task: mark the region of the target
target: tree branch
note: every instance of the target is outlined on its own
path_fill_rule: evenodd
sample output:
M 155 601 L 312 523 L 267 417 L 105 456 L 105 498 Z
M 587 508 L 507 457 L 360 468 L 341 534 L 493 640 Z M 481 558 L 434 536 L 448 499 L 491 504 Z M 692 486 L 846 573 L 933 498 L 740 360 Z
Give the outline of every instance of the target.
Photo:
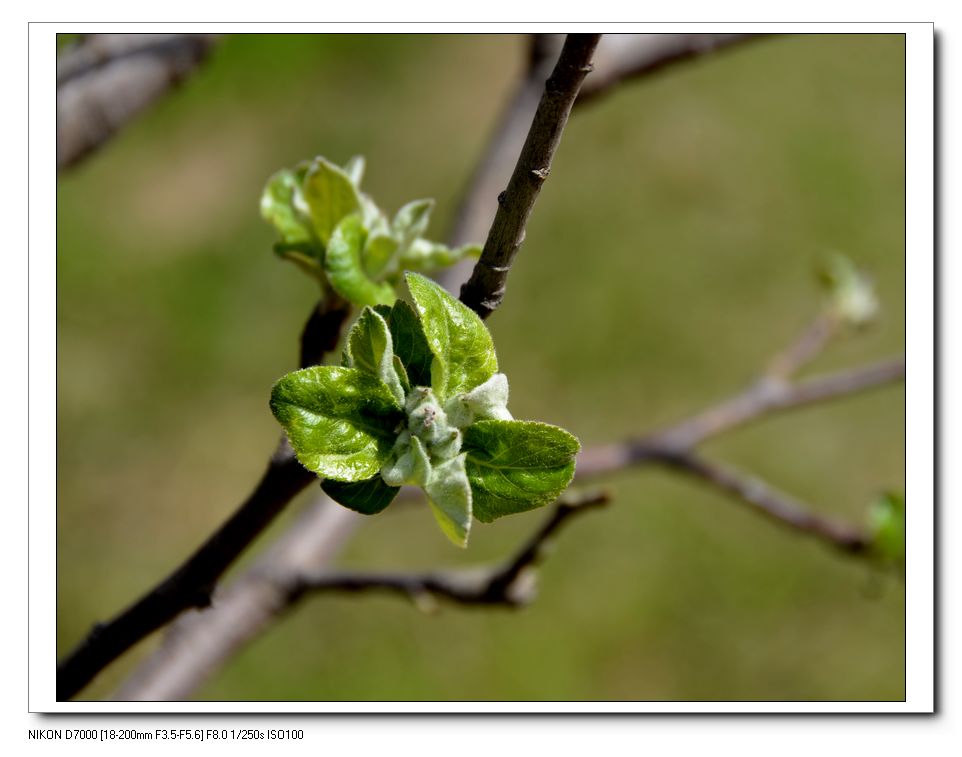
M 303 467 L 296 459 L 286 437 L 282 436 L 265 472 L 255 489 L 236 511 L 178 568 L 136 602 L 110 621 L 96 624 L 85 639 L 59 664 L 57 672 L 57 700 L 70 699 L 84 687 L 106 666 L 152 632 L 166 624 L 187 608 L 208 606 L 214 586 L 226 570 L 298 493 L 316 479 L 315 475 Z M 321 359 L 326 351 L 336 346 L 342 325 L 349 315 L 349 304 L 337 297 L 327 296 L 312 309 L 301 338 L 301 367 Z
M 708 484 L 751 506 L 753 510 L 786 527 L 815 537 L 844 552 L 855 554 L 863 552 L 870 544 L 869 534 L 855 527 L 812 512 L 808 506 L 771 487 L 763 481 L 721 463 L 708 461 L 692 452 L 670 452 L 651 457 L 652 461 L 660 463 L 682 472 L 698 477 Z
M 607 34 L 596 56 L 594 72 L 581 91 L 576 102 L 577 107 L 594 101 L 629 80 L 648 76 L 676 63 L 687 61 L 711 54 L 731 46 L 771 36 L 765 34 Z
M 770 362 L 765 375 L 773 379 L 785 380 L 796 374 L 819 355 L 831 339 L 837 334 L 840 324 L 839 319 L 830 309 L 826 309 L 823 313 L 816 317 L 800 336 L 780 353 L 776 354 Z
M 480 257 L 469 280 L 461 289 L 461 300 L 484 319 L 495 310 L 503 299 L 509 270 L 524 239 L 527 221 L 550 170 L 551 162 L 579 89 L 591 67 L 592 56 L 601 36 L 572 34 L 567 37 L 557 64 L 549 78 L 508 186 L 498 200 L 499 206 Z
M 496 198 L 500 189 L 507 184 L 544 90 L 545 85 L 564 42 L 564 34 L 534 34 L 530 37 L 526 68 L 511 98 L 498 120 L 459 204 L 449 238 L 449 245 L 458 247 L 484 237 L 490 227 L 498 206 Z M 603 36 L 595 51 L 591 75 L 583 82 L 572 108 L 595 102 L 624 83 L 738 44 L 768 36 L 763 34 L 608 34 Z
M 853 369 L 794 383 L 766 376 L 753 383 L 741 392 L 726 400 L 672 426 L 648 435 L 613 444 L 596 446 L 582 451 L 578 458 L 577 476 L 595 476 L 615 472 L 629 466 L 648 462 L 668 454 L 687 451 L 706 440 L 774 413 L 848 396 L 891 383 L 905 377 L 905 359 L 900 357 Z
M 580 478 L 612 473 L 631 466 L 659 464 L 693 475 L 751 506 L 756 511 L 792 529 L 819 538 L 828 544 L 848 553 L 861 553 L 870 545 L 870 536 L 863 530 L 814 513 L 809 507 L 763 482 L 731 467 L 705 460 L 693 452 L 696 446 L 708 439 L 777 412 L 851 395 L 904 378 L 905 358 L 898 358 L 803 381 L 792 381 L 791 377 L 823 349 L 837 329 L 837 321 L 828 313 L 816 318 L 806 331 L 771 361 L 765 374 L 732 397 L 672 426 L 639 438 L 583 450 L 577 459 L 576 476 Z
M 517 85 L 514 93 L 503 110 L 475 168 L 455 214 L 448 242 L 453 247 L 459 247 L 484 238 L 496 213 L 498 193 L 508 182 L 512 168 L 520 152 L 543 92 L 545 83 L 555 64 L 565 35 L 534 34 L 530 36 L 526 68 Z
M 586 493 L 568 493 L 561 498 L 550 515 L 514 556 L 501 566 L 454 571 L 405 574 L 399 573 L 331 572 L 307 573 L 290 577 L 278 577 L 285 594 L 285 605 L 292 605 L 308 593 L 385 591 L 403 595 L 416 601 L 428 596 L 464 605 L 497 605 L 517 607 L 530 603 L 535 596 L 533 583 L 527 582 L 524 577 L 542 561 L 551 538 L 575 516 L 605 505 L 610 500 L 607 493 L 599 491 Z
M 184 700 L 228 660 L 273 622 L 284 607 L 284 593 L 271 577 L 277 575 L 295 575 L 305 571 L 319 570 L 334 559 L 356 527 L 364 521 L 364 516 L 335 503 L 318 490 L 318 494 L 281 536 L 260 556 L 228 585 L 216 588 L 211 608 L 186 612 L 171 625 L 160 646 L 139 665 L 110 699 L 122 701 Z
M 57 172 L 74 165 L 100 147 L 133 118 L 195 71 L 207 57 L 220 35 L 202 34 L 107 34 L 89 36 L 78 46 L 63 53 L 57 63 Z

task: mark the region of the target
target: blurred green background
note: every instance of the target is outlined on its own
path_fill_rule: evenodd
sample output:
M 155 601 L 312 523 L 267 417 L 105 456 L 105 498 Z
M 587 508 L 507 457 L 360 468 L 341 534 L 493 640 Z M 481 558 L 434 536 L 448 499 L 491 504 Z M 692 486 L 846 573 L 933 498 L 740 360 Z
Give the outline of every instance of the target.
M 525 40 L 516 36 L 246 36 L 229 36 L 199 73 L 78 168 L 60 177 L 58 189 L 58 597 L 58 656 L 72 648 L 94 620 L 109 617 L 178 563 L 232 510 L 259 476 L 278 431 L 267 405 L 269 387 L 296 361 L 297 335 L 315 297 L 315 284 L 271 255 L 272 232 L 257 216 L 258 193 L 272 171 L 318 153 L 340 162 L 359 152 L 369 159 L 365 188 L 390 213 L 415 196 L 438 199 L 431 236 L 442 236 L 484 144 L 525 62 Z M 574 114 L 534 215 L 503 306 L 490 321 L 502 368 L 511 379 L 513 414 L 565 426 L 587 445 L 619 439 L 682 417 L 737 390 L 810 321 L 821 299 L 812 271 L 825 253 L 841 250 L 872 273 L 884 308 L 879 324 L 864 335 L 839 339 L 811 370 L 829 370 L 904 351 L 904 49 L 901 35 L 802 35 L 765 39 L 634 82 Z M 693 481 L 648 467 L 610 480 L 616 503 L 566 530 L 541 573 L 539 600 L 521 612 L 448 608 L 430 617 L 391 597 L 317 598 L 306 603 L 254 643 L 198 693 L 207 699 L 660 699 L 895 700 L 904 698 L 904 586 L 898 578 L 773 525 Z M 904 488 L 904 392 L 900 385 L 768 420 L 707 445 L 706 453 L 751 470 L 823 511 L 860 522 L 878 491 Z M 425 508 L 408 506 L 370 520 L 351 542 L 340 564 L 378 568 L 460 565 L 487 561 L 509 552 L 544 516 L 540 511 L 476 527 L 466 554 L 447 544 Z M 155 635 L 101 676 L 83 696 L 105 696 L 160 638 Z M 261 549 L 292 517 L 302 499 L 256 547 Z

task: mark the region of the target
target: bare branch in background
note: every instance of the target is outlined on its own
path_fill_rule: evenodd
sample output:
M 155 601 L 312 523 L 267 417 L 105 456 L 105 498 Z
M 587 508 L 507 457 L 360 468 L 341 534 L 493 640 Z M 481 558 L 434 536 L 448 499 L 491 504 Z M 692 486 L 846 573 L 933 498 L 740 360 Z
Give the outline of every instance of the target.
M 218 610 L 205 619 L 198 612 L 184 617 L 167 636 L 168 656 L 154 656 L 125 683 L 112 699 L 120 701 L 148 701 L 177 699 L 189 696 L 208 676 L 280 615 L 307 595 L 337 592 L 383 591 L 400 594 L 424 606 L 426 599 L 442 599 L 463 605 L 519 607 L 535 599 L 535 586 L 531 572 L 543 559 L 550 541 L 573 517 L 608 503 L 610 497 L 604 492 L 568 493 L 558 501 L 550 516 L 509 561 L 500 566 L 420 573 L 325 572 L 322 566 L 332 559 L 352 529 L 350 523 L 364 518 L 345 508 L 311 507 L 253 568 L 218 597 Z M 312 534 L 324 534 L 326 541 L 321 545 Z
M 484 158 L 477 165 L 456 213 L 450 240 L 451 246 L 459 246 L 484 238 L 495 215 L 498 195 L 507 184 L 544 89 L 544 85 L 560 52 L 565 34 L 536 34 L 531 37 L 526 67 L 484 150 Z M 595 51 L 591 75 L 585 78 L 573 108 L 597 101 L 603 95 L 634 79 L 643 79 L 673 65 L 694 60 L 739 44 L 769 36 L 760 34 L 604 34 Z
M 576 105 L 581 106 L 613 90 L 616 86 L 632 79 L 646 77 L 676 63 L 693 60 L 743 42 L 765 38 L 770 35 L 761 34 L 606 34 L 596 54 L 594 72 L 581 90 Z
M 778 412 L 849 396 L 902 380 L 905 374 L 905 359 L 900 357 L 861 367 L 793 383 L 766 376 L 753 383 L 743 391 L 679 423 L 649 435 L 584 450 L 577 458 L 577 475 L 587 477 L 615 472 L 629 466 L 643 464 L 667 454 L 687 451 L 708 439 Z
M 490 228 L 498 206 L 497 197 L 507 184 L 544 90 L 544 85 L 558 58 L 565 35 L 535 34 L 530 37 L 527 66 L 512 96 L 498 121 L 494 131 L 485 148 L 482 159 L 478 162 L 455 215 L 449 242 L 454 248 L 483 239 Z M 599 47 L 606 43 L 604 37 Z
M 322 569 L 334 559 L 364 517 L 321 496 L 271 548 L 271 549 L 231 585 L 217 594 L 213 609 L 189 613 L 172 626 L 161 648 L 139 667 L 110 699 L 120 701 L 152 701 L 185 699 L 250 641 L 279 619 L 280 615 L 307 592 L 390 590 L 420 601 L 427 595 L 463 604 L 519 606 L 533 600 L 533 583 L 524 579 L 543 558 L 550 538 L 573 516 L 607 503 L 606 492 L 569 493 L 560 499 L 551 515 L 507 563 L 495 568 L 416 574 L 327 572 Z
M 123 126 L 195 71 L 206 58 L 220 35 L 201 34 L 106 34 L 86 36 L 77 46 L 62 53 L 57 63 L 57 166 L 58 172 L 74 165 L 101 146 Z
M 771 361 L 765 374 L 730 398 L 672 426 L 638 438 L 583 450 L 577 458 L 576 475 L 578 479 L 613 473 L 629 467 L 658 464 L 695 476 L 749 505 L 756 511 L 790 528 L 813 536 L 834 547 L 850 553 L 860 553 L 870 545 L 869 535 L 860 529 L 814 513 L 810 507 L 759 480 L 723 464 L 708 461 L 693 452 L 698 445 L 709 439 L 778 412 L 857 394 L 904 379 L 905 362 L 903 357 L 801 381 L 793 381 L 792 376 L 820 352 L 837 329 L 837 322 L 829 315 L 819 315 L 804 333 Z
M 515 257 L 524 240 L 526 224 L 550 170 L 552 160 L 579 89 L 591 67 L 592 57 L 601 35 L 570 34 L 566 39 L 558 61 L 547 82 L 507 188 L 498 199 L 498 208 L 482 252 L 469 280 L 461 289 L 461 300 L 483 318 L 491 314 L 503 299 L 508 273 Z
M 808 506 L 756 479 L 748 477 L 718 463 L 711 463 L 695 455 L 694 448 L 703 441 L 780 411 L 853 395 L 904 379 L 904 359 L 900 358 L 792 384 L 765 376 L 738 395 L 671 427 L 637 439 L 586 449 L 577 457 L 577 479 L 613 473 L 627 468 L 655 464 L 666 465 L 680 472 L 696 475 L 786 526 L 819 538 L 830 545 L 852 553 L 863 551 L 869 544 L 869 536 L 857 528 L 816 515 Z
M 796 340 L 772 358 L 765 373 L 767 377 L 776 380 L 785 380 L 796 374 L 819 355 L 829 342 L 837 333 L 841 324 L 838 316 L 827 307 L 824 312 L 814 319 Z
M 681 472 L 696 476 L 712 486 L 750 506 L 753 510 L 793 530 L 811 535 L 832 546 L 849 553 L 860 553 L 870 545 L 870 535 L 858 528 L 815 513 L 806 505 L 775 489 L 760 479 L 739 471 L 731 466 L 709 461 L 691 452 L 667 453 L 656 460 Z
M 216 590 L 211 608 L 186 613 L 171 626 L 159 648 L 137 667 L 111 699 L 149 701 L 185 699 L 250 641 L 272 624 L 285 605 L 285 593 L 274 578 L 321 570 L 336 557 L 364 516 L 337 504 L 319 492 L 318 497 L 297 517 L 295 521 L 257 561 L 227 586 Z

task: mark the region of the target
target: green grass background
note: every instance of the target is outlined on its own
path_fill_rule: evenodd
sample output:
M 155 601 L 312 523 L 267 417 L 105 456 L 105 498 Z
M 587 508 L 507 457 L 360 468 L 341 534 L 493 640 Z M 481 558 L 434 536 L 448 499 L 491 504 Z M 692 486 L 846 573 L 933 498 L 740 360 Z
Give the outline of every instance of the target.
M 388 211 L 415 197 L 436 197 L 435 236 L 441 236 L 525 58 L 524 40 L 513 36 L 245 36 L 229 37 L 202 71 L 58 184 L 57 655 L 67 652 L 94 620 L 109 617 L 178 563 L 233 509 L 258 477 L 278 432 L 267 406 L 269 387 L 296 362 L 296 336 L 316 294 L 312 282 L 270 254 L 272 235 L 256 212 L 260 188 L 272 171 L 318 153 L 340 162 L 358 152 L 369 158 L 365 188 Z M 811 371 L 854 365 L 904 351 L 904 44 L 899 35 L 802 35 L 766 39 L 631 83 L 573 116 L 531 223 L 502 308 L 490 321 L 503 370 L 510 376 L 514 415 L 564 425 L 590 446 L 676 420 L 740 387 L 809 322 L 820 302 L 813 269 L 827 251 L 844 251 L 873 274 L 884 309 L 879 324 L 865 335 L 838 340 Z M 789 699 L 901 699 L 904 695 L 904 587 L 899 579 L 762 520 L 726 498 L 674 474 L 644 468 L 611 478 L 615 504 L 566 530 L 541 573 L 539 600 L 523 612 L 448 609 L 431 617 L 394 598 L 326 598 L 309 601 L 250 646 L 198 693 L 210 699 Z M 858 522 L 879 490 L 904 487 L 904 391 L 898 386 L 766 421 L 708 444 L 706 453 L 752 470 L 819 509 Z M 469 564 L 503 556 L 536 525 L 540 512 L 477 527 L 467 554 L 447 545 L 426 509 L 412 506 L 371 519 L 351 542 L 340 563 L 384 569 Z M 159 639 L 155 635 L 106 672 L 83 696 L 105 696 Z M 287 513 L 258 548 L 292 520 Z

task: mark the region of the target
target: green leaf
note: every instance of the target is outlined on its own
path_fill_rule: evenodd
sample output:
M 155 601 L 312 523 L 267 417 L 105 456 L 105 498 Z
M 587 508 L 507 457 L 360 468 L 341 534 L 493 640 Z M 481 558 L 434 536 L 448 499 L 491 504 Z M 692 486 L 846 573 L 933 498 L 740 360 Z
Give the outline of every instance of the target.
M 316 366 L 287 374 L 273 386 L 270 404 L 272 412 L 285 429 L 298 460 L 307 468 L 325 477 L 341 481 L 357 482 L 374 476 L 389 458 L 396 435 L 395 429 L 405 416 L 390 390 L 378 378 L 358 369 L 329 366 Z
M 406 250 L 414 241 L 422 236 L 427 229 L 434 204 L 433 199 L 423 199 L 410 202 L 403 206 L 395 216 L 392 222 L 392 229 L 393 235 L 397 241 L 401 250 Z
M 348 353 L 350 357 L 350 366 L 364 370 L 380 378 L 380 373 L 385 357 L 390 358 L 392 353 L 391 336 L 386 323 L 381 315 L 369 307 L 365 307 L 362 311 L 349 333 L 347 343 Z
M 431 386 L 431 366 L 433 355 L 425 337 L 420 320 L 411 307 L 402 300 L 397 300 L 394 305 L 387 320 L 391 334 L 395 354 L 400 358 L 406 370 L 411 386 Z
M 467 257 L 479 258 L 483 247 L 475 244 L 469 244 L 453 250 L 441 243 L 433 242 L 423 239 L 416 239 L 401 256 L 401 267 L 408 270 L 419 271 L 429 271 L 450 266 Z
M 499 368 L 490 334 L 478 315 L 446 292 L 434 282 L 419 274 L 407 273 L 406 279 L 429 346 L 434 355 L 431 370 L 431 386 L 442 402 L 458 394 L 469 391 L 489 379 Z
M 872 547 L 874 552 L 885 561 L 904 566 L 906 549 L 905 538 L 905 500 L 903 495 L 894 492 L 890 492 L 881 496 L 873 505 L 870 512 L 870 525 L 872 536 Z
M 398 248 L 398 242 L 391 236 L 380 233 L 369 238 L 364 249 L 363 258 L 364 269 L 369 276 L 375 277 L 384 272 Z
M 432 511 L 443 533 L 457 546 L 466 547 L 470 528 L 472 511 L 472 490 L 466 473 L 465 462 L 465 455 L 461 454 L 455 458 L 434 466 L 425 488 Z
M 477 422 L 465 429 L 462 448 L 467 454 L 466 470 L 472 487 L 474 516 L 483 522 L 490 522 L 505 515 L 526 511 L 551 502 L 567 487 L 574 475 L 574 457 L 580 447 L 578 440 L 563 429 L 543 423 L 522 421 L 486 420 Z
M 347 348 L 349 358 L 348 365 L 366 371 L 379 378 L 392 392 L 399 403 L 403 404 L 406 393 L 403 388 L 394 364 L 394 354 L 391 334 L 387 324 L 381 315 L 369 307 L 365 307 L 348 335 Z
M 322 158 L 318 157 L 314 160 L 304 179 L 303 188 L 303 195 L 308 207 L 315 234 L 323 245 L 327 247 L 335 230 L 344 218 L 361 210 L 361 202 L 356 188 L 351 179 L 343 170 Z
M 391 487 L 384 482 L 379 474 L 364 481 L 348 483 L 336 481 L 332 479 L 325 479 L 321 484 L 322 489 L 334 500 L 344 506 L 363 514 L 371 515 L 382 511 L 389 505 L 400 491 L 400 487 Z
M 313 240 L 310 228 L 301 218 L 297 212 L 294 199 L 298 191 L 298 182 L 294 172 L 284 169 L 274 174 L 268 181 L 260 199 L 260 209 L 262 217 L 278 231 L 284 244 L 310 250 Z
M 390 304 L 396 299 L 393 288 L 389 284 L 373 282 L 365 273 L 361 261 L 361 251 L 364 245 L 365 233 L 361 219 L 356 214 L 345 218 L 339 223 L 330 239 L 324 261 L 324 267 L 331 284 L 338 293 L 355 304 L 363 305 Z

